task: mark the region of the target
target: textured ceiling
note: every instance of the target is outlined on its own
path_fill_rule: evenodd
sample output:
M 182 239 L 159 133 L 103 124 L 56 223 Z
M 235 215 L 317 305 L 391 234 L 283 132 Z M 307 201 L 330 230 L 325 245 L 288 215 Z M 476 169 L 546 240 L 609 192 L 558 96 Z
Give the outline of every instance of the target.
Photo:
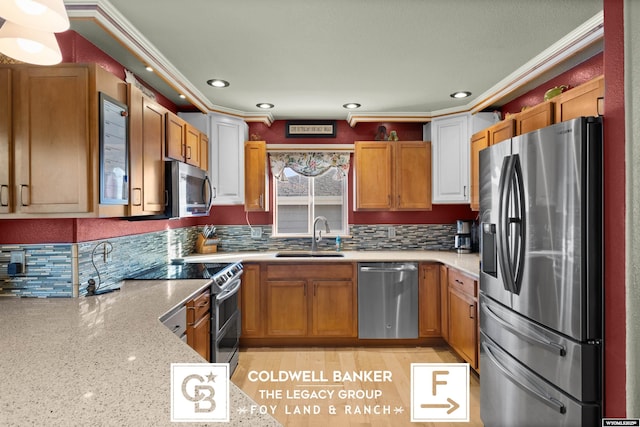
M 448 94 L 458 90 L 469 90 L 477 97 L 602 10 L 602 0 L 225 0 L 110 0 L 111 4 L 194 86 L 214 105 L 243 112 L 258 112 L 257 103 L 266 102 L 276 104 L 271 113 L 275 119 L 296 118 L 345 118 L 348 112 L 341 107 L 345 102 L 362 103 L 358 113 L 432 112 L 467 104 L 469 100 L 453 100 Z M 230 87 L 218 89 L 205 85 L 210 78 L 221 78 L 230 81 Z M 99 43 L 94 36 L 93 43 L 106 45 L 113 43 L 105 39 Z M 89 30 L 76 24 L 79 32 L 88 34 Z

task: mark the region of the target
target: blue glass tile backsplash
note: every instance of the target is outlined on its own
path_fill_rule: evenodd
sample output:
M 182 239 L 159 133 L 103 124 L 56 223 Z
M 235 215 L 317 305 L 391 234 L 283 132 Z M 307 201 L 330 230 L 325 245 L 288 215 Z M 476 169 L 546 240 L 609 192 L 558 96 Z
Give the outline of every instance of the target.
M 0 245 L 0 297 L 71 297 L 85 295 L 88 279 L 93 278 L 100 289 L 117 288 L 121 281 L 139 271 L 166 263 L 172 259 L 193 253 L 197 236 L 202 227 L 196 226 L 73 244 Z M 452 250 L 454 244 L 455 224 L 430 224 L 426 225 L 394 225 L 395 237 L 389 238 L 389 225 L 351 225 L 349 238 L 343 238 L 343 250 Z M 310 249 L 310 238 L 270 238 L 271 226 L 261 226 L 263 230 L 262 238 L 252 239 L 250 226 L 218 226 L 216 234 L 219 239 L 218 252 L 272 251 L 283 250 Z M 7 273 L 12 251 L 24 251 L 26 260 L 26 272 L 11 276 Z M 326 237 L 319 244 L 319 249 L 329 250 L 334 248 L 335 239 Z

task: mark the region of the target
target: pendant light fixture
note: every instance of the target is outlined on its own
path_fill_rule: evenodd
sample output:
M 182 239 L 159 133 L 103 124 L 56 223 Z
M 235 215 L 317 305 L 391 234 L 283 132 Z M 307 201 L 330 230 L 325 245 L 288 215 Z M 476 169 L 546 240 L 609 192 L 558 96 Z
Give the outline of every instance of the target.
M 54 33 L 41 31 L 19 25 L 9 21 L 5 21 L 0 28 L 0 52 L 12 58 L 23 62 L 40 65 L 53 65 L 61 62 L 62 55 L 56 39 Z
M 63 32 L 69 29 L 70 25 L 63 0 L 3 0 L 0 9 L 0 17 L 16 24 L 46 32 Z
M 54 33 L 68 30 L 70 25 L 63 0 L 3 0 L 0 4 L 0 53 L 20 61 L 40 65 L 53 65 L 61 62 L 62 55 L 56 39 Z

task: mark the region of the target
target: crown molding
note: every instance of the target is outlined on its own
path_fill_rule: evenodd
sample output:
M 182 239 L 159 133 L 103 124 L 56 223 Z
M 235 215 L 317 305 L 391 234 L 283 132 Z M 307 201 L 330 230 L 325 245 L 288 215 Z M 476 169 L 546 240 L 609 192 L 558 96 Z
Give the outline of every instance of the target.
M 273 124 L 274 120 L 273 115 L 269 113 L 248 112 L 243 114 L 242 118 L 243 118 L 245 122 L 249 123 L 250 122 L 257 122 L 262 123 L 269 127 Z
M 142 62 L 152 67 L 157 75 L 162 78 L 165 82 L 179 93 L 184 94 L 195 107 L 204 112 L 213 109 L 214 106 L 209 103 L 204 95 L 194 86 L 188 80 L 180 71 L 176 69 L 164 55 L 152 44 L 109 2 L 105 0 L 64 0 L 70 20 L 92 20 Z
M 493 105 L 541 77 L 572 57 L 603 40 L 604 36 L 604 13 L 601 11 L 590 19 L 492 87 L 465 105 L 428 112 L 412 112 L 394 113 L 390 112 L 356 113 L 350 112 L 347 117 L 347 121 L 351 127 L 363 122 L 428 122 L 437 117 L 466 112 L 475 113 Z M 64 0 L 70 20 L 92 20 L 143 62 L 154 68 L 156 74 L 179 93 L 183 93 L 194 106 L 204 113 L 213 112 L 239 117 L 248 122 L 261 122 L 270 127 L 274 120 L 272 114 L 246 112 L 213 104 L 152 44 L 107 0 Z
M 604 39 L 604 15 L 602 11 L 571 32 L 502 80 L 467 104 L 460 106 L 428 112 L 416 113 L 349 113 L 347 120 L 350 126 L 353 127 L 362 122 L 427 122 L 434 118 L 467 112 L 476 113 L 497 103 L 516 91 L 528 85 L 579 53 L 600 42 Z M 600 45 L 597 50 L 603 50 Z

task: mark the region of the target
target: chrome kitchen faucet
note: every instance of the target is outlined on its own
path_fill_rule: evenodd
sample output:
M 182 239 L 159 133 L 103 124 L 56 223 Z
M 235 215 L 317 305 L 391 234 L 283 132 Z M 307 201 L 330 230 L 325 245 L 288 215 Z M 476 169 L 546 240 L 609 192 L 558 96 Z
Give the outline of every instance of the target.
M 318 230 L 318 235 L 316 238 L 316 226 L 319 221 L 323 221 L 325 225 L 326 232 L 329 233 L 330 229 L 326 217 L 322 216 L 319 216 L 314 219 L 313 227 L 312 244 L 311 252 L 319 250 L 318 249 L 317 244 L 322 238 L 321 234 L 322 230 Z

